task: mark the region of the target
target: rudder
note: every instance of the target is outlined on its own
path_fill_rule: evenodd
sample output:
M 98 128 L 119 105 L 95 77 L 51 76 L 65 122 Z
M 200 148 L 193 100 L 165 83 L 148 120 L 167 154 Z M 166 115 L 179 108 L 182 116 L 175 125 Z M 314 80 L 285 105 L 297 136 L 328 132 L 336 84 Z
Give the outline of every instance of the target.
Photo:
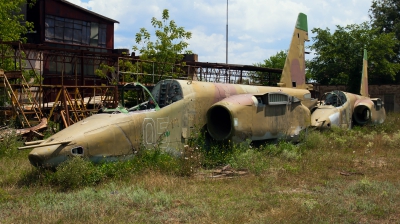
M 299 13 L 296 23 L 291 42 L 288 53 L 282 73 L 280 83 L 278 83 L 278 86 L 283 87 L 289 87 L 304 89 L 312 89 L 312 85 L 306 84 L 305 69 L 305 50 L 304 45 L 305 41 L 309 41 L 308 36 L 308 30 L 307 15 L 303 13 Z

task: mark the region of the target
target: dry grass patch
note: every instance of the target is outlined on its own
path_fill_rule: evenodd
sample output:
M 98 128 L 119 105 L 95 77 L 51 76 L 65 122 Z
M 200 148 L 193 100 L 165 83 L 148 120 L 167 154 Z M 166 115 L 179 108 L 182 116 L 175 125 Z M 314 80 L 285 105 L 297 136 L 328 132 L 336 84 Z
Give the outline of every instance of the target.
M 102 222 L 129 223 L 395 223 L 400 222 L 400 200 L 400 184 L 398 170 L 400 170 L 400 151 L 397 144 L 400 127 L 400 114 L 390 114 L 385 124 L 374 127 L 357 127 L 352 130 L 335 129 L 324 132 L 309 131 L 304 141 L 296 145 L 284 142 L 274 145 L 268 144 L 255 148 L 247 143 L 235 146 L 232 150 L 222 149 L 219 155 L 217 149 L 207 153 L 199 151 L 185 152 L 185 157 L 195 156 L 194 160 L 177 160 L 157 152 L 142 156 L 142 160 L 96 166 L 80 161 L 75 166 L 90 171 L 80 179 L 86 181 L 94 173 L 99 172 L 100 178 L 94 182 L 79 182 L 74 188 L 62 188 L 62 182 L 54 183 L 55 173 L 37 170 L 31 167 L 27 158 L 27 152 L 19 152 L 12 156 L 0 156 L 0 219 L 2 223 L 29 223 L 33 222 L 48 223 L 97 223 Z M 199 169 L 199 173 L 210 173 L 209 167 L 219 170 L 228 163 L 233 170 L 247 169 L 248 175 L 222 179 L 209 178 L 208 175 L 192 175 L 192 168 Z M 74 180 L 74 166 L 67 168 L 64 177 L 66 182 Z M 200 168 L 193 164 L 201 164 Z

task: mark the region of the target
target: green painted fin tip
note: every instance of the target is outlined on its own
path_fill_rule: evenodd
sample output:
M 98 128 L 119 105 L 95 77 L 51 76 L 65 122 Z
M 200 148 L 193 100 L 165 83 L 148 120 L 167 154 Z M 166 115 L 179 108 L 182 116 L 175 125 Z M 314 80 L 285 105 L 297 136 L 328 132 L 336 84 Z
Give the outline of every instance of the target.
M 367 60 L 367 51 L 368 50 L 364 49 L 364 58 L 362 59 Z
M 301 30 L 308 32 L 307 15 L 303 13 L 299 13 L 296 24 L 296 28 L 300 29 Z

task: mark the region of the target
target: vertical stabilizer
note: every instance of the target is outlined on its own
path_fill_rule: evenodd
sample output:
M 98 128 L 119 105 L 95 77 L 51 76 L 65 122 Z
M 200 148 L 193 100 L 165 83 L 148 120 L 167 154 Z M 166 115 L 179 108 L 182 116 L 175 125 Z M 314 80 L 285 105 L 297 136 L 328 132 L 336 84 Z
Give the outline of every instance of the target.
M 308 30 L 307 15 L 303 13 L 299 13 L 292 38 L 288 53 L 283 70 L 280 82 L 277 86 L 284 87 L 290 87 L 305 89 L 312 89 L 312 86 L 306 84 L 305 71 L 305 50 L 304 43 L 309 40 L 308 37 Z
M 362 73 L 361 84 L 360 93 L 362 96 L 369 97 L 368 88 L 368 75 L 367 68 L 368 66 L 367 51 L 368 50 L 364 49 L 363 64 Z

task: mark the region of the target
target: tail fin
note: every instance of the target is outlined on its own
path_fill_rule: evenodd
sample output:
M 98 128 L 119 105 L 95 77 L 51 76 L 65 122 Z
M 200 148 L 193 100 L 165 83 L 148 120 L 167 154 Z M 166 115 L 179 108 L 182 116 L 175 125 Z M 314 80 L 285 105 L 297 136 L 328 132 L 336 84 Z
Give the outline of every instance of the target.
M 296 24 L 287 56 L 281 77 L 280 83 L 278 83 L 278 86 L 283 87 L 290 87 L 306 89 L 312 89 L 312 86 L 306 84 L 305 71 L 305 52 L 304 43 L 309 40 L 308 37 L 308 31 L 307 14 L 299 13 Z
M 369 97 L 368 88 L 368 74 L 367 69 L 368 65 L 367 56 L 367 51 L 368 50 L 364 49 L 363 64 L 362 73 L 361 84 L 360 93 L 362 96 Z

